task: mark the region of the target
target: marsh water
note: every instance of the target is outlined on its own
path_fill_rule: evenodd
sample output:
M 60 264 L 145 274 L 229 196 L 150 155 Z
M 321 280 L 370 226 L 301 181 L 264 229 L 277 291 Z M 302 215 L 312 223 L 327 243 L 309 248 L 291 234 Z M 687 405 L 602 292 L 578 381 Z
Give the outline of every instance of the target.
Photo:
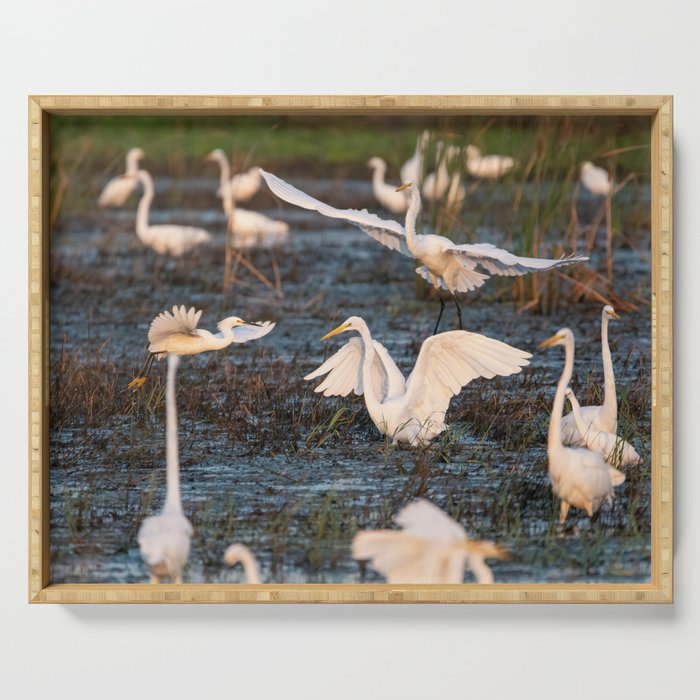
M 144 390 L 132 394 L 126 386 L 144 362 L 149 322 L 161 311 L 183 303 L 205 310 L 199 325 L 213 330 L 219 319 L 234 314 L 250 320 L 277 320 L 277 328 L 261 341 L 183 360 L 178 377 L 182 500 L 195 532 L 185 580 L 191 582 L 240 582 L 243 572 L 222 565 L 223 550 L 234 541 L 248 545 L 259 559 L 264 581 L 354 583 L 381 580 L 370 568 L 350 558 L 350 542 L 357 529 L 390 527 L 393 514 L 416 496 L 429 498 L 461 522 L 472 536 L 492 540 L 510 549 L 510 559 L 492 563 L 496 582 L 638 582 L 650 579 L 650 314 L 649 235 L 639 232 L 635 248 L 621 244 L 615 251 L 616 294 L 635 299 L 635 306 L 609 327 L 620 402 L 620 432 L 634 444 L 644 461 L 626 469 L 627 481 L 594 520 L 573 509 L 565 526 L 560 528 L 547 473 L 546 432 L 555 385 L 564 362 L 561 347 L 538 352 L 537 344 L 564 325 L 574 329 L 577 340 L 574 388 L 582 404 L 601 401 L 600 302 L 556 300 L 547 314 L 533 313 L 512 298 L 512 280 L 494 279 L 462 301 L 465 327 L 533 352 L 532 364 L 516 377 L 474 380 L 452 403 L 447 421 L 451 428 L 429 448 L 392 447 L 370 422 L 361 397 L 323 399 L 303 377 L 348 340 L 345 335 L 322 344 L 318 339 L 349 315 L 361 315 L 407 374 L 424 340 L 432 331 L 438 310 L 436 298 L 427 298 L 410 260 L 385 249 L 355 229 L 299 209 L 277 206 L 269 193 L 259 193 L 250 208 L 290 222 L 290 236 L 284 248 L 251 252 L 251 263 L 278 288 L 271 289 L 242 267 L 239 281 L 223 296 L 224 219 L 213 196 L 214 180 L 179 182 L 189 192 L 187 206 L 158 211 L 158 195 L 177 185 L 161 177 L 150 221 L 203 225 L 216 236 L 214 243 L 178 260 L 163 260 L 142 246 L 133 232 L 134 207 L 75 217 L 54 234 L 51 246 L 51 577 L 54 582 L 138 582 L 148 580 L 135 537 L 142 518 L 160 510 L 165 490 L 163 396 L 165 363 L 156 363 Z M 294 181 L 325 201 L 377 210 L 366 181 Z M 477 240 L 509 245 L 494 227 L 482 227 Z M 442 330 L 456 327 L 454 308 L 447 305 Z M 597 203 L 582 197 L 582 206 L 592 210 Z M 594 254 L 592 266 L 605 266 Z

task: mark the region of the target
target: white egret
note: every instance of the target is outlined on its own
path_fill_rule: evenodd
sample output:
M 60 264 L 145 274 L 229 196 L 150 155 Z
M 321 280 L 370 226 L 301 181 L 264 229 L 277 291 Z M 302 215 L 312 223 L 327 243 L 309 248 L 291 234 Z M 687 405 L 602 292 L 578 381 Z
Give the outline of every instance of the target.
M 226 550 L 224 556 L 224 562 L 231 566 L 234 566 L 239 563 L 243 566 L 244 573 L 248 584 L 262 584 L 259 572 L 258 562 L 247 546 L 240 544 L 232 544 Z
M 182 571 L 188 559 L 193 530 L 191 524 L 183 512 L 180 495 L 177 416 L 175 383 L 176 371 L 180 360 L 178 356 L 172 354 L 168 359 L 168 368 L 166 392 L 166 498 L 164 506 L 160 514 L 146 518 L 141 525 L 137 537 L 142 557 L 149 568 L 151 575 L 151 583 L 160 583 L 161 579 L 168 578 L 174 583 L 182 583 Z
M 440 200 L 447 192 L 446 203 L 449 209 L 460 204 L 465 198 L 466 192 L 461 183 L 461 175 L 458 170 L 450 174 L 448 167 L 459 153 L 459 148 L 451 145 L 446 148 L 444 157 L 440 157 L 444 146 L 438 144 L 438 166 L 436 171 L 427 175 L 423 183 L 423 195 L 429 200 Z M 417 182 L 412 180 L 403 182 Z
M 220 163 L 222 171 L 222 180 L 217 195 L 225 200 L 225 193 L 236 202 L 242 202 L 250 200 L 259 191 L 262 181 L 259 168 L 255 167 L 250 168 L 246 171 L 235 175 L 231 178 L 230 171 L 231 171 L 228 159 L 222 149 L 215 149 L 204 158 Z M 223 172 L 225 169 L 225 183 Z
M 188 311 L 184 305 L 178 307 L 174 305 L 171 312 L 165 311 L 159 314 L 151 323 L 148 334 L 149 346 L 149 357 L 140 375 L 129 384 L 129 388 L 139 387 L 143 385 L 154 358 L 166 355 L 192 355 L 210 351 L 223 349 L 233 343 L 244 343 L 264 337 L 273 330 L 276 324 L 269 321 L 261 322 L 247 322 L 236 316 L 227 317 L 217 324 L 219 332 L 215 334 L 207 330 L 196 327 L 203 311 L 197 311 L 192 306 Z
M 616 387 L 613 364 L 608 338 L 608 328 L 610 319 L 619 320 L 619 316 L 611 305 L 605 305 L 602 311 L 601 318 L 601 342 L 604 379 L 604 397 L 603 404 L 599 406 L 587 406 L 581 407 L 580 414 L 586 429 L 591 429 L 595 432 L 617 433 L 617 406 Z M 577 426 L 573 413 L 569 413 L 562 419 L 562 440 L 565 445 L 580 445 L 582 441 L 582 436 Z
M 482 156 L 480 149 L 473 145 L 466 146 L 466 164 L 467 172 L 475 178 L 495 180 L 508 173 L 515 166 L 515 160 L 510 156 L 492 155 Z
M 593 194 L 607 197 L 616 191 L 615 182 L 611 181 L 609 172 L 606 169 L 596 166 L 591 161 L 586 161 L 582 163 L 580 173 L 580 180 L 587 190 Z
M 422 177 L 423 161 L 426 147 L 431 134 L 428 130 L 424 130 L 418 138 L 415 151 L 412 157 L 404 163 L 400 170 L 401 182 L 411 181 L 416 183 L 420 182 Z
M 470 540 L 464 528 L 439 508 L 427 500 L 417 499 L 401 510 L 394 519 L 403 530 L 367 530 L 357 533 L 352 544 L 352 556 L 359 560 L 370 560 L 373 567 L 386 578 L 388 584 L 463 584 L 465 567 L 471 571 L 477 584 L 493 584 L 494 580 L 492 572 L 484 559 L 493 558 L 502 559 L 507 558 L 507 551 L 491 542 Z
M 327 217 L 343 220 L 359 228 L 384 246 L 420 261 L 424 264 L 416 269 L 417 273 L 438 290 L 441 306 L 435 330 L 437 334 L 444 307 L 440 289 L 449 291 L 457 308 L 460 330 L 462 326 L 461 310 L 455 294 L 471 291 L 483 285 L 490 275 L 500 275 L 511 276 L 547 270 L 587 260 L 585 256 L 573 256 L 557 259 L 549 259 L 520 257 L 487 243 L 465 244 L 459 245 L 446 237 L 432 234 L 424 235 L 416 233 L 416 222 L 421 206 L 420 194 L 414 183 L 406 183 L 398 189 L 408 191 L 409 205 L 405 220 L 405 228 L 396 221 L 382 219 L 366 210 L 336 209 L 312 197 L 272 174 L 261 171 L 272 192 L 285 201 L 305 209 L 316 211 Z
M 373 192 L 376 199 L 384 208 L 393 213 L 398 214 L 404 213 L 408 206 L 408 201 L 406 196 L 402 193 L 397 191 L 396 186 L 389 185 L 385 182 L 385 178 L 387 167 L 386 163 L 382 158 L 374 157 L 368 161 L 368 166 L 372 169 L 373 173 L 372 180 Z
M 136 221 L 136 233 L 141 242 L 160 254 L 175 257 L 179 257 L 200 245 L 211 241 L 211 235 L 205 230 L 201 228 L 168 224 L 164 225 L 149 225 L 149 211 L 154 195 L 154 187 L 151 175 L 146 170 L 139 170 L 135 177 L 143 185 L 143 194 L 138 205 Z
M 217 163 L 220 170 L 220 191 L 222 195 L 222 203 L 230 231 L 234 234 L 235 238 L 233 242 L 236 248 L 249 248 L 258 245 L 268 247 L 282 243 L 288 237 L 289 225 L 285 222 L 272 219 L 262 214 L 237 207 L 236 203 L 239 199 L 236 194 L 235 178 L 231 179 L 229 163 L 222 149 L 216 149 L 205 156 L 205 159 Z M 254 193 L 258 190 L 262 179 L 259 169 L 255 168 L 258 183 Z
M 562 374 L 558 382 L 552 409 L 548 434 L 548 468 L 553 491 L 561 500 L 559 521 L 563 524 L 571 506 L 584 510 L 591 517 L 603 503 L 612 501 L 614 487 L 623 483 L 625 479 L 624 473 L 608 465 L 601 454 L 582 447 L 575 448 L 563 446 L 561 438 L 561 420 L 566 391 L 572 376 L 574 360 L 575 342 L 573 333 L 569 328 L 564 328 L 539 345 L 541 349 L 563 344 L 565 351 L 565 362 Z
M 509 376 L 520 372 L 523 366 L 528 365 L 531 354 L 482 335 L 463 331 L 451 331 L 429 337 L 423 343 L 413 371 L 406 380 L 384 346 L 372 339 L 368 326 L 361 317 L 351 316 L 337 328 L 323 336 L 322 341 L 345 331 L 356 331 L 361 337 L 352 339 L 317 369 L 303 378 L 308 381 L 328 375 L 314 390 L 327 396 L 363 395 L 368 412 L 379 432 L 389 437 L 393 443 L 401 442 L 413 445 L 426 445 L 447 428 L 445 417 L 451 398 L 470 382 L 479 377 Z
M 580 406 L 572 389 L 568 387 L 566 391 L 566 396 L 570 403 L 577 428 L 583 437 L 583 442 L 588 449 L 601 454 L 607 463 L 615 467 L 638 464 L 642 461 L 640 456 L 632 445 L 614 433 L 601 431 L 586 425 L 580 411 Z
M 139 168 L 139 162 L 144 156 L 144 151 L 139 147 L 129 149 L 126 156 L 126 170 L 125 175 L 130 177 L 119 176 L 111 179 L 105 186 L 98 199 L 98 205 L 101 207 L 119 207 L 123 206 L 129 197 L 135 190 L 137 185 L 136 174 Z

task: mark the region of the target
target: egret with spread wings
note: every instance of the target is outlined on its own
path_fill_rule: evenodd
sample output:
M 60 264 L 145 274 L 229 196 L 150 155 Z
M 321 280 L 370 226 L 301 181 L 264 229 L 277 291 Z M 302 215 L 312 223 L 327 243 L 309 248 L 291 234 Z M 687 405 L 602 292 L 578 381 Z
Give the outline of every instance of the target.
M 439 291 L 446 290 L 451 294 L 457 308 L 460 329 L 463 329 L 461 313 L 456 294 L 468 292 L 480 287 L 492 275 L 512 276 L 547 270 L 587 260 L 584 256 L 571 256 L 558 259 L 549 259 L 520 257 L 488 243 L 466 244 L 458 245 L 448 238 L 434 234 L 424 235 L 416 233 L 416 221 L 421 208 L 421 200 L 417 187 L 412 183 L 406 183 L 397 189 L 408 192 L 409 203 L 404 226 L 394 220 L 384 220 L 366 210 L 337 209 L 316 199 L 287 183 L 279 177 L 261 170 L 261 174 L 274 194 L 285 201 L 305 209 L 316 211 L 325 216 L 343 220 L 358 227 L 381 244 L 424 263 L 415 271 Z M 440 295 L 441 307 L 434 333 L 437 333 L 444 308 L 444 301 Z
M 406 380 L 385 348 L 371 336 L 368 326 L 362 318 L 353 316 L 324 336 L 322 341 L 344 331 L 357 331 L 361 337 L 352 339 L 318 368 L 303 379 L 311 380 L 328 375 L 314 390 L 326 396 L 346 396 L 352 392 L 364 396 L 367 409 L 377 429 L 393 441 L 425 446 L 446 429 L 445 415 L 452 397 L 460 393 L 462 388 L 478 377 L 490 378 L 515 374 L 528 364 L 531 354 L 482 335 L 463 331 L 451 331 L 432 336 L 424 341 L 413 371 Z
M 506 550 L 489 541 L 478 541 L 469 539 L 464 528 L 439 508 L 427 500 L 417 499 L 401 510 L 393 519 L 403 530 L 367 530 L 357 533 L 352 544 L 352 555 L 355 559 L 370 560 L 373 567 L 386 578 L 387 583 L 398 584 L 463 584 L 465 567 L 471 571 L 478 584 L 494 584 L 494 575 L 484 559 L 491 558 L 503 559 L 507 557 Z
M 140 375 L 129 384 L 129 388 L 137 388 L 143 385 L 154 358 L 166 355 L 192 355 L 214 350 L 222 349 L 233 343 L 244 343 L 261 338 L 273 330 L 276 324 L 270 321 L 260 322 L 247 322 L 236 316 L 227 317 L 217 324 L 219 332 L 215 333 L 196 327 L 203 312 L 192 307 L 188 310 L 183 306 L 173 306 L 172 312 L 164 311 L 155 318 L 151 324 L 148 335 L 149 343 L 149 357 Z

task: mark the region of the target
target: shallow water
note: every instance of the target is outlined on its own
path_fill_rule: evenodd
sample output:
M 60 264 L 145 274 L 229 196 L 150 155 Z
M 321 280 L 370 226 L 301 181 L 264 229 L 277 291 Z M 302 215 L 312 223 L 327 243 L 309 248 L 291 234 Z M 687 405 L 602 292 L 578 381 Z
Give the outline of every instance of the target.
M 200 208 L 153 210 L 152 224 L 168 221 L 204 226 L 217 236 L 213 245 L 178 261 L 162 260 L 142 246 L 133 234 L 133 210 L 102 212 L 70 221 L 52 239 L 51 342 L 52 364 L 51 503 L 51 577 L 54 582 L 135 582 L 147 579 L 135 538 L 141 519 L 158 511 L 164 497 L 164 413 L 161 398 L 132 397 L 124 388 L 143 362 L 148 326 L 158 312 L 180 303 L 205 309 L 200 324 L 208 329 L 226 315 L 279 321 L 275 331 L 258 342 L 182 361 L 179 374 L 180 442 L 183 504 L 196 529 L 185 580 L 239 582 L 242 574 L 219 564 L 225 547 L 236 540 L 250 546 L 260 560 L 264 580 L 279 582 L 356 582 L 380 580 L 372 571 L 349 558 L 349 543 L 358 528 L 390 527 L 391 515 L 417 495 L 427 497 L 459 519 L 471 534 L 509 547 L 512 558 L 492 565 L 498 582 L 647 581 L 650 574 L 650 320 L 647 306 L 611 325 L 611 341 L 620 394 L 622 427 L 645 461 L 630 469 L 612 507 L 605 507 L 593 522 L 573 510 L 566 528 L 556 526 L 557 508 L 548 481 L 545 446 L 548 411 L 564 357 L 559 348 L 538 353 L 536 344 L 566 324 L 577 334 L 576 389 L 581 399 L 602 382 L 599 349 L 599 303 L 564 304 L 551 317 L 521 312 L 509 299 L 507 281 L 493 280 L 462 303 L 465 326 L 535 353 L 530 367 L 517 377 L 473 381 L 452 404 L 448 420 L 452 429 L 426 451 L 390 447 L 367 419 L 361 398 L 322 399 L 301 378 L 342 345 L 336 338 L 323 345 L 317 339 L 349 315 L 362 315 L 405 372 L 410 371 L 423 339 L 432 332 L 438 302 L 415 299 L 421 285 L 409 260 L 376 244 L 362 233 L 307 211 L 277 206 L 261 194 L 250 208 L 291 223 L 290 239 L 283 249 L 253 252 L 252 263 L 272 281 L 278 264 L 283 296 L 277 295 L 245 271 L 240 274 L 247 286 L 236 286 L 222 299 L 223 217 L 204 185 L 192 188 Z M 116 377 L 119 388 L 106 419 L 94 419 L 107 389 L 78 386 L 79 406 L 57 397 L 56 387 L 78 381 L 60 367 L 98 367 L 97 375 Z M 616 251 L 617 291 L 649 297 L 649 262 L 638 253 L 625 247 Z M 307 185 L 311 194 L 349 206 L 374 208 L 365 182 L 316 181 Z M 340 406 L 345 408 L 336 432 L 314 430 L 313 414 L 326 423 Z M 481 240 L 504 241 L 495 225 L 480 229 Z M 443 330 L 456 326 L 454 308 L 447 306 Z M 157 364 L 149 382 L 159 388 L 165 367 Z M 156 182 L 158 193 L 169 183 Z

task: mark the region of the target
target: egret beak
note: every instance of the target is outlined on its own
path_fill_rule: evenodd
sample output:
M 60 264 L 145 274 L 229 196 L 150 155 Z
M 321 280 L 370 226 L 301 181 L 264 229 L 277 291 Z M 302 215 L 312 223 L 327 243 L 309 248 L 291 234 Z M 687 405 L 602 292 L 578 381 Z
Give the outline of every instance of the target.
M 618 314 L 614 311 L 613 311 L 608 312 L 608 313 L 610 317 L 616 320 L 620 320 L 620 318 Z
M 507 549 L 488 541 L 476 541 L 468 540 L 463 543 L 463 549 L 468 553 L 478 554 L 484 558 L 508 559 L 510 555 Z
M 538 349 L 544 349 L 552 346 L 556 344 L 559 339 L 560 341 L 560 337 L 557 333 L 549 338 L 538 345 Z
M 348 323 L 343 323 L 335 329 L 323 336 L 320 340 L 323 341 L 344 331 L 352 324 Z
M 399 192 L 404 190 L 411 186 L 412 183 L 410 182 L 405 182 L 396 189 L 396 192 Z
M 262 327 L 263 325 L 262 323 L 258 322 L 249 322 L 241 319 L 238 321 L 238 325 L 249 325 L 253 326 Z
M 146 377 L 141 376 L 139 377 L 135 377 L 128 385 L 127 389 L 138 389 L 142 388 L 146 381 Z

